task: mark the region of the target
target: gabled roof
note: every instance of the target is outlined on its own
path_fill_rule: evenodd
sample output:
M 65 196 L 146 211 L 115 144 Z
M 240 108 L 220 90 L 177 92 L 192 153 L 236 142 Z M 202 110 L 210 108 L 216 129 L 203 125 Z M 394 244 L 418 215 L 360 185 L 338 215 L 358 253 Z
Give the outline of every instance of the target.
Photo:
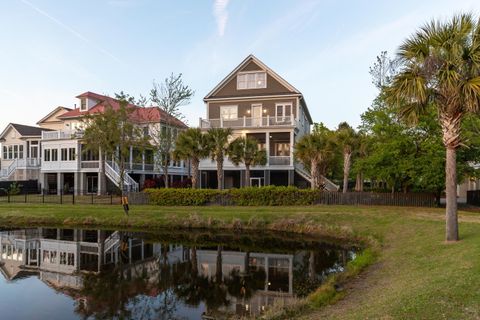
M 61 106 L 56 107 L 54 110 L 47 114 L 47 115 L 37 122 L 37 124 L 39 124 L 45 121 L 51 117 L 59 111 L 61 110 L 65 110 L 65 112 L 71 111 L 73 109 Z
M 110 107 L 115 110 L 120 109 L 120 100 L 107 96 L 91 92 L 86 92 L 77 96 L 77 98 L 90 98 L 99 102 L 87 111 L 81 111 L 78 107 L 59 116 L 60 119 L 67 119 L 80 118 L 84 116 L 99 113 L 103 113 L 106 109 Z M 131 119 L 138 123 L 154 123 L 161 122 L 165 123 L 170 118 L 171 123 L 178 127 L 187 128 L 187 125 L 177 118 L 167 115 L 164 111 L 157 107 L 140 107 L 133 104 L 128 104 L 127 108 L 133 108 L 134 110 L 131 114 Z
M 213 100 L 213 96 L 219 92 L 225 85 L 231 81 L 234 76 L 251 62 L 253 62 L 259 66 L 263 70 L 286 88 L 291 91 L 291 94 L 299 96 L 300 100 L 305 112 L 308 119 L 310 123 L 313 123 L 311 116 L 302 93 L 292 85 L 270 68 L 254 55 L 250 54 L 231 72 L 214 88 L 205 96 L 204 101 Z M 240 98 L 246 98 L 244 95 Z
M 11 123 L 7 125 L 7 126 L 0 135 L 0 140 L 4 140 L 4 138 L 9 129 L 12 128 L 16 130 L 22 137 L 40 137 L 42 131 L 50 131 L 49 129 L 19 124 Z
M 294 86 L 289 83 L 255 56 L 252 54 L 250 54 L 231 72 L 211 91 L 205 96 L 204 100 L 210 99 L 226 84 L 241 70 L 249 63 L 252 61 L 255 63 L 265 71 L 271 76 L 295 94 L 301 95 L 300 91 L 295 88 Z

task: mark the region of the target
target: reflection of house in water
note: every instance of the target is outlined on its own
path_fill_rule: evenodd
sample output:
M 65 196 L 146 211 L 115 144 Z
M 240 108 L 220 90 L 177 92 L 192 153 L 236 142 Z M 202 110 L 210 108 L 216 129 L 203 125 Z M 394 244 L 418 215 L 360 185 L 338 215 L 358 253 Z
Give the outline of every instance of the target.
M 154 299 L 167 290 L 175 290 L 182 286 L 188 287 L 189 281 L 194 281 L 191 274 L 193 270 L 203 282 L 197 283 L 205 287 L 200 292 L 196 303 L 191 304 L 177 291 L 175 300 L 182 301 L 190 308 L 206 308 L 209 314 L 234 313 L 241 315 L 258 314 L 268 306 L 275 304 L 288 304 L 298 293 L 297 287 L 304 280 L 320 270 L 328 270 L 332 272 L 345 262 L 338 264 L 338 255 L 347 251 L 331 250 L 332 255 L 317 256 L 316 263 L 313 252 L 299 251 L 293 254 L 267 253 L 234 251 L 220 246 L 211 248 L 201 247 L 195 248 L 163 243 L 143 241 L 143 234 L 114 231 L 36 228 L 0 232 L 0 269 L 6 279 L 11 281 L 34 275 L 50 286 L 69 295 L 77 301 L 84 313 L 92 314 L 104 305 L 83 289 L 89 284 L 107 281 L 99 271 L 108 270 L 104 275 L 110 272 L 120 272 L 123 279 L 132 285 L 128 292 L 127 300 L 139 295 L 148 296 Z M 206 298 L 214 285 L 224 288 L 223 299 L 229 303 L 211 306 L 205 301 L 203 305 L 198 303 Z M 142 288 L 133 283 L 137 279 L 142 279 Z M 122 266 L 113 270 L 107 266 Z
M 229 282 L 233 276 L 242 278 L 244 285 L 237 288 L 237 292 L 230 292 L 228 299 L 231 301 L 230 308 L 236 308 L 229 310 L 238 314 L 258 314 L 266 309 L 266 307 L 275 304 L 288 304 L 294 298 L 293 287 L 293 270 L 295 255 L 291 254 L 284 254 L 252 253 L 225 250 L 221 252 L 221 263 L 222 267 L 221 274 L 225 282 Z M 218 250 L 198 250 L 197 254 L 199 274 L 213 279 L 217 274 L 217 268 Z M 256 278 L 262 280 L 260 284 L 258 282 L 254 284 L 256 290 L 249 298 L 245 287 L 249 285 L 247 277 L 251 277 L 252 274 L 257 274 Z M 254 282 L 254 278 L 249 282 Z

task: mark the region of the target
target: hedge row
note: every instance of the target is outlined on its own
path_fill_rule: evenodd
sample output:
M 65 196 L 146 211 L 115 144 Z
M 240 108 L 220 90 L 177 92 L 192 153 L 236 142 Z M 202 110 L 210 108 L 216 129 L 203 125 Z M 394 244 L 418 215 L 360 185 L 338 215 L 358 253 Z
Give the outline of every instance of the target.
M 167 206 L 188 206 L 195 205 L 197 206 L 215 204 L 224 204 L 244 206 L 276 206 L 309 205 L 314 204 L 320 193 L 309 189 L 299 189 L 295 187 L 267 186 L 265 187 L 252 187 L 237 189 L 220 190 L 206 189 L 147 189 L 143 190 L 149 195 L 149 200 L 150 204 Z

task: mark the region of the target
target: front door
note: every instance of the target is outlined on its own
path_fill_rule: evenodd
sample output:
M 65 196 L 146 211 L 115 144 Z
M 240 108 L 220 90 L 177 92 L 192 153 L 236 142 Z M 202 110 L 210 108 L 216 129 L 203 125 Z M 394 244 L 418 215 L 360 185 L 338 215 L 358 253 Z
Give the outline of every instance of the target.
M 253 187 L 261 187 L 262 185 L 262 178 L 250 178 L 250 185 Z
M 96 193 L 98 189 L 98 176 L 94 175 L 96 176 L 87 176 L 87 193 Z
M 262 105 L 252 105 L 252 126 L 257 126 L 257 127 L 262 125 Z

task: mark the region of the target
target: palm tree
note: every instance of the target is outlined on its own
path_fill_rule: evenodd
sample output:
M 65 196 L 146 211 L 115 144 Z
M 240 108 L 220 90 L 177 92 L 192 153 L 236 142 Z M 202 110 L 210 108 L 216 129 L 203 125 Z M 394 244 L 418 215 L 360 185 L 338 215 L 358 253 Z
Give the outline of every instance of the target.
M 241 163 L 245 164 L 245 174 L 246 186 L 250 186 L 250 170 L 251 166 L 261 165 L 265 165 L 267 161 L 266 151 L 259 149 L 257 140 L 253 138 L 249 137 L 238 137 L 230 144 L 227 153 L 231 161 L 237 166 Z
M 227 152 L 229 144 L 229 139 L 232 134 L 232 129 L 228 128 L 212 128 L 207 131 L 208 147 L 209 151 L 212 161 L 216 161 L 217 169 L 217 173 L 218 189 L 223 189 L 223 166 L 224 158 Z
M 355 165 L 356 175 L 356 180 L 355 191 L 359 192 L 363 192 L 363 183 L 364 177 L 362 160 L 368 156 L 370 150 L 371 144 L 371 136 L 370 136 L 364 132 L 358 132 L 358 139 L 356 151 L 356 155 L 360 161 L 356 161 Z
M 296 144 L 295 149 L 295 157 L 304 164 L 304 166 L 310 169 L 311 181 L 311 189 L 317 189 L 321 187 L 322 174 L 325 174 L 326 169 L 330 160 L 331 160 L 333 154 L 332 141 L 328 130 L 323 130 L 321 131 L 315 131 L 311 134 L 303 136 Z
M 406 119 L 414 121 L 431 106 L 436 108 L 443 135 L 443 141 L 446 151 L 446 241 L 455 241 L 459 240 L 458 231 L 456 188 L 457 179 L 456 170 L 456 151 L 461 145 L 461 135 L 460 131 L 462 119 L 467 113 L 480 111 L 480 23 L 476 21 L 472 14 L 455 15 L 450 21 L 440 22 L 434 20 L 423 27 L 408 39 L 400 46 L 398 55 L 401 65 L 400 71 L 394 78 L 391 85 L 387 90 L 389 101 L 395 103 L 401 116 Z
M 351 159 L 354 148 L 357 142 L 357 135 L 354 129 L 346 122 L 341 122 L 338 127 L 336 134 L 336 140 L 338 144 L 342 147 L 343 157 L 344 162 L 343 165 L 343 193 L 346 193 L 348 190 L 348 180 L 350 172 L 351 164 Z
M 173 158 L 180 160 L 190 160 L 192 171 L 192 188 L 196 188 L 198 185 L 199 168 L 199 164 L 200 160 L 208 156 L 208 147 L 206 135 L 202 133 L 200 129 L 196 128 L 190 128 L 180 133 L 175 144 L 175 149 L 173 153 Z

